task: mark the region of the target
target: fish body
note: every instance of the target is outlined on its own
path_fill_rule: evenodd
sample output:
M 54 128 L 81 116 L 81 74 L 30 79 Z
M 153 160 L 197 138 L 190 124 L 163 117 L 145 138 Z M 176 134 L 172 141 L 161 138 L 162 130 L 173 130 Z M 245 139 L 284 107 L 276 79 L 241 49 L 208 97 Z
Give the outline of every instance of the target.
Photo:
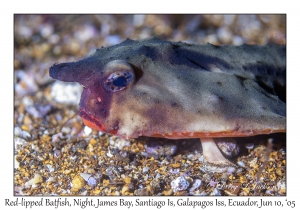
M 232 46 L 198 45 L 181 42 L 167 42 L 154 37 L 153 38 L 135 41 L 128 39 L 121 43 L 110 47 L 104 47 L 91 51 L 82 59 L 78 61 L 53 65 L 50 69 L 50 76 L 55 79 L 67 82 L 78 82 L 84 87 L 79 106 L 79 113 L 85 124 L 93 128 L 125 138 L 134 138 L 140 136 L 154 136 L 174 139 L 183 138 L 214 138 L 244 136 L 282 132 L 286 132 L 286 47 L 279 45 L 267 45 L 263 46 L 251 45 Z

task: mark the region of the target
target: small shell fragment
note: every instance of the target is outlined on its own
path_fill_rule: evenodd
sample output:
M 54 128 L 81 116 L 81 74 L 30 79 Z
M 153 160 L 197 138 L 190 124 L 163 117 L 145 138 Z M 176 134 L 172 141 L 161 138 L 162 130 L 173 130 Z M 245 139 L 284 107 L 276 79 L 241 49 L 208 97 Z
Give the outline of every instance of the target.
M 88 185 L 92 187 L 97 185 L 97 181 L 95 177 L 92 176 L 91 175 L 87 181 Z
M 277 182 L 277 186 L 278 192 L 280 195 L 285 195 L 286 193 L 286 185 L 284 181 L 281 180 Z
M 187 179 L 183 176 L 181 176 L 177 178 L 171 182 L 171 186 L 173 190 L 174 193 L 178 191 L 183 191 L 187 189 L 188 189 L 188 188 L 190 184 Z
M 85 136 L 89 136 L 92 132 L 92 129 L 90 127 L 86 126 L 84 128 L 84 132 Z
M 45 181 L 48 182 L 55 183 L 57 180 L 57 178 L 55 177 L 50 177 Z
M 237 146 L 236 140 L 233 138 L 222 138 L 220 139 L 215 139 L 215 141 L 217 145 L 223 154 L 227 156 L 227 157 L 231 157 L 235 156 L 239 153 L 240 149 L 238 144 Z
M 91 176 L 91 174 L 84 173 L 80 173 L 80 176 L 86 181 L 88 181 Z
M 254 144 L 252 143 L 249 143 L 245 144 L 245 147 L 249 150 L 253 149 L 254 148 Z

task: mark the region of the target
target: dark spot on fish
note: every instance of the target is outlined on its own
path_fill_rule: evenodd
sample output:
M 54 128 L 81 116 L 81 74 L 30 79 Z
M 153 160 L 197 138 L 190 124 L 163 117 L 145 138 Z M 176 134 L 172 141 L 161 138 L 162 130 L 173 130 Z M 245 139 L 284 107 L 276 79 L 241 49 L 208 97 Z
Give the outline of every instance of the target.
M 144 74 L 142 70 L 136 66 L 131 64 L 132 67 L 135 75 L 135 82 L 139 81 L 140 77 L 141 79 L 143 75 Z
M 156 47 L 151 47 L 146 45 L 142 45 L 142 46 L 137 49 L 137 50 L 140 54 L 145 56 L 149 58 L 151 60 L 157 60 L 161 57 L 161 53 L 160 53 L 159 49 L 155 48 Z
M 154 103 L 157 104 L 161 103 L 160 102 L 159 100 L 155 99 L 154 98 Z
M 187 58 L 187 60 L 196 66 L 197 66 L 204 70 L 208 71 L 205 67 L 196 62 L 191 59 Z
M 220 96 L 218 96 L 218 99 L 222 101 L 224 100 L 224 98 Z
M 285 85 L 281 85 L 281 84 L 275 81 L 274 83 L 274 87 L 276 94 L 279 98 L 281 100 L 284 102 L 286 102 L 286 87 Z
M 176 107 L 177 105 L 177 103 L 175 102 L 171 102 L 171 107 Z
M 185 49 L 181 47 L 176 49 L 175 48 L 174 52 L 170 52 L 169 55 L 169 60 L 178 65 L 180 64 L 182 65 L 186 65 L 193 68 L 199 68 L 200 66 L 201 70 L 211 71 L 210 70 L 210 65 L 213 64 L 218 67 L 222 69 L 230 69 L 230 65 L 225 61 L 217 57 L 214 57 L 210 56 L 194 51 L 191 49 Z
M 266 78 L 258 76 L 256 76 L 256 80 L 258 85 L 267 92 L 274 95 L 275 93 L 273 88 L 273 84 L 271 83 L 272 84 L 268 84 L 268 80 Z

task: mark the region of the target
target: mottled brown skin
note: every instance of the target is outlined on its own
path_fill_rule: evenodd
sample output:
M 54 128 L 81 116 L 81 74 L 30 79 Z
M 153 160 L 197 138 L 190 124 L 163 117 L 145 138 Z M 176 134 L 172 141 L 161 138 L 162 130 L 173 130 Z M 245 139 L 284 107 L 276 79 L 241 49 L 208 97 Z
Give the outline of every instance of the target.
M 80 103 L 80 115 L 83 119 L 85 124 L 96 129 L 127 138 L 142 136 L 156 136 L 175 139 L 182 138 L 213 138 L 243 136 L 281 132 L 286 132 L 286 108 L 285 97 L 286 57 L 285 46 L 270 45 L 262 46 L 247 45 L 237 46 L 192 45 L 180 42 L 168 42 L 155 38 L 137 41 L 127 40 L 115 46 L 102 48 L 92 51 L 84 58 L 76 62 L 56 64 L 50 68 L 50 77 L 67 82 L 78 82 L 84 86 Z M 127 70 L 133 75 L 132 81 L 122 90 L 115 92 L 105 89 L 106 80 L 111 73 Z

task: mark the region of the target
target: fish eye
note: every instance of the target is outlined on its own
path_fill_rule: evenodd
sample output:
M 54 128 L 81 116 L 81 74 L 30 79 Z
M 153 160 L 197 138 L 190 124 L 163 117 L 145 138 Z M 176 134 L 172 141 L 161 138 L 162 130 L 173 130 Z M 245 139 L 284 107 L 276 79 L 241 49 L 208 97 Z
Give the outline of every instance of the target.
M 127 62 L 123 60 L 116 60 L 109 62 L 104 68 L 104 75 L 108 75 L 103 77 L 105 78 L 104 79 L 102 84 L 106 90 L 110 91 L 111 92 L 117 92 L 122 90 L 126 88 L 134 79 L 135 78 L 133 69 L 131 65 Z
M 133 77 L 132 72 L 128 71 L 118 71 L 120 72 L 115 72 L 110 74 L 105 81 L 105 88 L 110 91 L 115 92 L 121 91 L 121 90 L 125 89 L 127 85 L 131 82 Z

